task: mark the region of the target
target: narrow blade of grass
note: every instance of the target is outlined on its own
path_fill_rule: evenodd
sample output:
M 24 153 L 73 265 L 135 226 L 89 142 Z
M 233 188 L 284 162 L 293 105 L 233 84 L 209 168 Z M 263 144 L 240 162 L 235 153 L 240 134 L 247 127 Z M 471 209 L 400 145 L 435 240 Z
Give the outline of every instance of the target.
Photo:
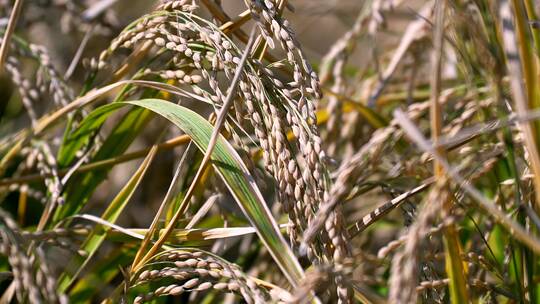
M 92 161 L 98 161 L 106 159 L 122 154 L 143 129 L 151 118 L 152 113 L 143 109 L 134 109 L 126 114 L 107 138 Z M 111 168 L 110 167 L 93 171 L 81 176 L 72 179 L 68 184 L 66 192 L 66 203 L 57 209 L 53 222 L 55 223 L 76 213 L 82 208 L 91 196 L 97 187 L 106 177 Z M 88 121 L 93 121 L 93 115 Z
M 219 135 L 212 158 L 212 163 L 244 213 L 251 223 L 256 229 L 259 236 L 285 275 L 293 286 L 297 285 L 303 276 L 303 271 L 299 263 L 280 232 L 277 224 L 271 214 L 254 180 L 236 152 L 223 137 Z M 195 112 L 183 107 L 157 99 L 138 100 L 125 103 L 144 107 L 166 118 L 187 133 L 198 147 L 204 153 L 210 139 L 213 127 L 209 122 Z
M 258 187 L 255 183 L 251 175 L 232 146 L 220 135 L 211 158 L 213 165 L 242 210 L 257 232 L 261 240 L 292 285 L 296 286 L 303 276 L 303 270 L 290 248 L 281 234 L 278 226 L 271 214 Z M 159 99 L 146 99 L 142 100 L 117 103 L 106 105 L 99 109 L 100 115 L 108 115 L 113 111 L 118 109 L 120 105 L 134 105 L 148 109 L 166 118 L 186 133 L 203 153 L 208 145 L 213 129 L 212 125 L 197 113 L 184 107 Z M 97 116 L 92 119 L 99 119 Z
M 432 138 L 434 143 L 437 143 L 442 132 L 443 120 L 441 105 L 439 101 L 441 86 L 441 71 L 443 58 L 443 54 L 445 5 L 445 1 L 437 1 L 435 5 L 435 25 L 433 38 L 434 44 L 434 49 L 432 53 L 431 103 L 431 109 L 430 113 Z M 448 225 L 444 231 L 445 261 L 446 270 L 449 280 L 450 298 L 451 302 L 456 304 L 463 303 L 469 303 L 469 294 L 467 286 L 467 269 L 461 259 L 462 251 L 462 247 L 456 227 L 454 223 Z M 438 160 L 434 160 L 434 172 L 436 179 L 442 179 L 445 175 L 445 170 Z M 442 215 L 447 217 L 451 215 L 453 205 L 451 200 L 447 200 L 443 202 L 443 210 Z M 445 157 L 446 151 L 440 146 L 437 151 L 441 157 Z M 444 191 L 450 191 L 447 187 Z
M 157 150 L 155 145 L 135 173 L 123 188 L 112 201 L 104 212 L 101 217 L 102 219 L 114 224 L 124 209 L 143 178 L 155 155 Z M 63 277 L 59 281 L 59 288 L 63 292 L 69 288 L 77 277 L 97 251 L 105 239 L 110 228 L 106 227 L 96 227 L 87 238 L 80 249 L 87 253 L 86 257 L 75 274 L 71 276 L 65 272 Z

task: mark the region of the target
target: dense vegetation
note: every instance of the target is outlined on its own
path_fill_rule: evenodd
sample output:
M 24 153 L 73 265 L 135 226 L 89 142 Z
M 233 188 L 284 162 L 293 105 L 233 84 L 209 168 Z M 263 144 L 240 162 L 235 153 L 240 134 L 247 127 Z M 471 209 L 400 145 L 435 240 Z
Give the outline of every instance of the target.
M 540 19 L 540 3 L 532 0 L 474 0 L 442 1 L 364 0 L 353 4 L 355 19 L 331 40 L 322 35 L 316 43 L 327 52 L 320 58 L 308 55 L 289 18 L 307 13 L 288 0 L 180 0 L 164 1 L 66 0 L 32 1 L 1 1 L 0 90 L 0 303 L 540 303 Z M 328 4 L 314 1 L 310 4 L 329 14 Z M 323 23 L 307 27 L 316 32 Z

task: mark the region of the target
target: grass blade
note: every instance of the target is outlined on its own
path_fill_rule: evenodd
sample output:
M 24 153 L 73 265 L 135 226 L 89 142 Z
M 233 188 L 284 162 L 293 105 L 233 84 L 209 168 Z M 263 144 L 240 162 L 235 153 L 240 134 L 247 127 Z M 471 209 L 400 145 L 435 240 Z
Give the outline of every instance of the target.
M 124 209 L 143 178 L 155 155 L 157 151 L 157 147 L 155 145 L 135 173 L 123 188 L 112 201 L 104 212 L 101 217 L 102 219 L 114 224 Z M 83 269 L 97 251 L 102 243 L 105 239 L 110 228 L 97 226 L 91 233 L 81 247 L 82 250 L 88 254 L 75 274 L 71 276 L 66 273 L 64 275 L 59 281 L 59 287 L 61 291 L 66 291 L 73 283 Z
M 303 270 L 280 232 L 277 224 L 273 218 L 259 190 L 245 166 L 236 152 L 221 135 L 217 141 L 212 158 L 212 163 L 229 189 L 242 210 L 251 223 L 256 229 L 259 236 L 281 269 L 293 285 L 297 284 L 303 276 Z M 138 100 L 124 103 L 147 108 L 168 119 L 188 134 L 203 153 L 209 142 L 213 128 L 211 124 L 198 114 L 186 108 L 158 99 Z
M 281 234 L 278 226 L 271 214 L 259 190 L 252 177 L 236 152 L 223 137 L 219 136 L 211 159 L 213 165 L 248 219 L 280 268 L 289 280 L 292 285 L 297 285 L 303 276 L 303 270 L 290 248 Z M 102 115 L 106 115 L 119 108 L 120 105 L 133 105 L 146 108 L 166 118 L 189 135 L 200 150 L 204 153 L 210 139 L 213 129 L 212 125 L 197 113 L 184 107 L 159 99 L 145 99 L 143 100 L 133 101 L 111 104 L 101 107 L 99 111 Z

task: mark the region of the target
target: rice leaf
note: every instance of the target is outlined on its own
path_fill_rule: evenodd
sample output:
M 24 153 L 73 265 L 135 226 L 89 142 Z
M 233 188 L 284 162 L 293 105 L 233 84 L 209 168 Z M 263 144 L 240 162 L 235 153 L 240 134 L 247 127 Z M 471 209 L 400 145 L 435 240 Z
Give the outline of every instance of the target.
M 101 216 L 102 219 L 114 224 L 124 209 L 143 178 L 155 155 L 157 151 L 157 147 L 155 146 L 146 157 L 137 170 L 131 178 L 113 200 Z M 75 274 L 71 277 L 66 271 L 59 281 L 59 287 L 61 291 L 65 291 L 75 280 L 99 248 L 105 239 L 110 228 L 106 227 L 97 226 L 90 234 L 82 245 L 81 248 L 87 255 Z
M 92 160 L 93 161 L 98 161 L 110 158 L 121 154 L 125 151 L 146 125 L 151 117 L 152 113 L 143 109 L 134 109 L 126 114 L 107 138 Z M 108 167 L 90 172 L 82 176 L 75 177 L 68 183 L 68 187 L 66 191 L 66 203 L 57 209 L 53 222 L 56 223 L 60 220 L 75 214 L 82 208 L 91 196 L 97 187 L 106 177 L 111 168 Z M 95 124 L 94 120 L 96 114 L 82 121 L 80 129 L 91 129 Z M 92 123 L 92 126 L 87 126 L 86 123 Z
M 273 257 L 275 261 L 289 280 L 292 285 L 297 285 L 303 276 L 303 271 L 297 259 L 281 234 L 278 226 L 271 214 L 258 187 L 237 153 L 224 138 L 220 135 L 212 157 L 212 163 L 242 210 Z M 211 124 L 198 114 L 190 109 L 159 99 L 145 99 L 136 101 L 129 101 L 106 105 L 96 110 L 103 115 L 109 115 L 121 105 L 134 105 L 148 109 L 164 117 L 173 123 L 191 137 L 193 141 L 203 153 L 208 144 L 213 128 Z M 92 120 L 101 119 L 97 116 L 93 116 Z M 93 123 L 87 119 L 88 124 Z

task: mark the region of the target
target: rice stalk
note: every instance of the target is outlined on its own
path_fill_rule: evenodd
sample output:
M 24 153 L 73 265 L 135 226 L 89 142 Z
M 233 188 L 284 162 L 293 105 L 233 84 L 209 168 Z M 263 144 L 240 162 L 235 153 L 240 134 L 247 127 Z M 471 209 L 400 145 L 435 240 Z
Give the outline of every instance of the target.
M 538 199 L 537 129 L 540 112 L 536 109 L 538 68 L 538 11 L 531 0 L 402 1 L 398 0 L 343 1 L 336 3 L 325 1 L 248 0 L 244 1 L 178 0 L 134 1 L 99 0 L 24 1 L 0 1 L 0 34 L 4 59 L 0 84 L 0 198 L 1 215 L 0 302 L 84 303 L 88 302 L 183 303 L 494 303 L 536 303 L 540 222 L 536 210 Z
M 442 130 L 443 122 L 442 114 L 439 98 L 441 83 L 441 69 L 443 57 L 443 34 L 445 23 L 445 11 L 446 5 L 445 1 L 437 1 L 435 5 L 435 25 L 433 38 L 434 44 L 434 49 L 432 55 L 432 69 L 433 77 L 431 83 L 431 104 L 430 109 L 431 131 L 432 140 L 436 146 Z M 452 303 L 469 303 L 469 297 L 466 283 L 467 271 L 466 267 L 460 260 L 462 251 L 459 236 L 454 225 L 450 224 L 445 229 L 444 235 L 445 239 L 446 271 L 449 278 L 449 285 Z M 452 211 L 452 202 L 447 198 L 442 198 L 442 217 L 450 216 Z M 439 162 L 435 160 L 433 165 L 435 179 L 443 179 L 445 174 L 443 168 Z M 439 155 L 444 158 L 446 153 L 442 148 L 435 149 Z

